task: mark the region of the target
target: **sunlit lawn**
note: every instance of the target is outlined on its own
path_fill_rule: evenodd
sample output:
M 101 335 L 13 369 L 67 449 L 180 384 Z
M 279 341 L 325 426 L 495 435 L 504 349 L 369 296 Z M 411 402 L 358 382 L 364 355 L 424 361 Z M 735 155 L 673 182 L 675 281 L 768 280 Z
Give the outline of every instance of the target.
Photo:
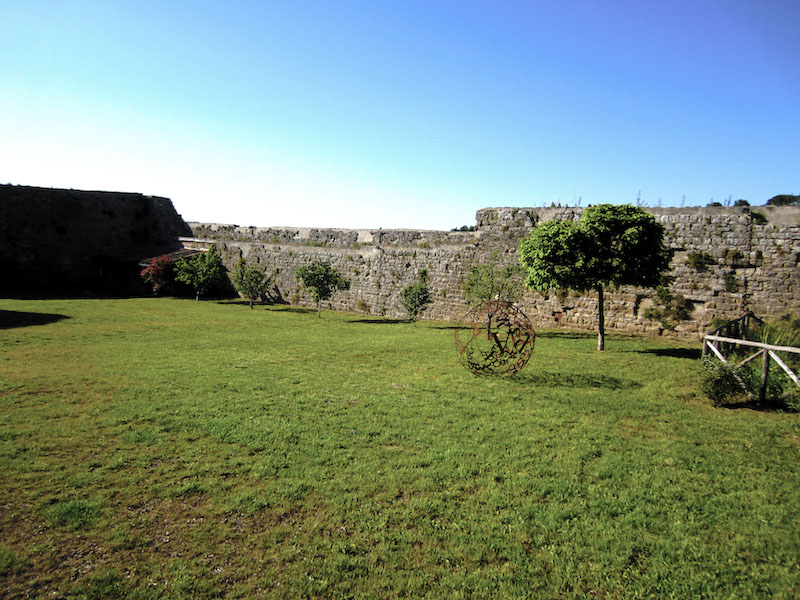
M 393 323 L 356 315 L 287 308 L 167 299 L 0 301 L 0 598 L 296 598 L 403 597 L 794 598 L 800 595 L 800 429 L 797 415 L 714 408 L 698 394 L 697 344 L 680 344 L 660 339 L 609 337 L 606 353 L 597 353 L 592 335 L 540 332 L 532 360 L 517 379 L 476 378 L 457 364 L 452 329 L 445 323 Z

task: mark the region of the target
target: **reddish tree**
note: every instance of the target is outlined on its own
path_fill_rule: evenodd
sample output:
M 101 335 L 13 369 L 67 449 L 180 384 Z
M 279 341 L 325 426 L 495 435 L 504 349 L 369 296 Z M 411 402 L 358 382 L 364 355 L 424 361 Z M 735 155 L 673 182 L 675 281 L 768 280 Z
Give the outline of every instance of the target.
M 166 290 L 175 280 L 175 271 L 174 262 L 169 255 L 165 255 L 151 259 L 147 266 L 140 273 L 140 275 L 146 283 L 152 286 L 153 293 L 156 295 Z

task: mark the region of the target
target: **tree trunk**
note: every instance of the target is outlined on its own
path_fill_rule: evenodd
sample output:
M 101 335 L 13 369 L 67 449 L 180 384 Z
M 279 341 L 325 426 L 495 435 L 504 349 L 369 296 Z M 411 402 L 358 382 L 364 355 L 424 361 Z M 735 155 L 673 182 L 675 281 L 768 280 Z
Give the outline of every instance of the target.
M 249 306 L 251 310 L 254 308 L 254 302 L 251 298 L 249 301 Z
M 604 292 L 602 284 L 597 286 L 598 298 L 598 351 L 604 351 L 605 332 L 604 327 Z
M 321 301 L 319 301 L 318 304 L 318 318 L 321 318 Z

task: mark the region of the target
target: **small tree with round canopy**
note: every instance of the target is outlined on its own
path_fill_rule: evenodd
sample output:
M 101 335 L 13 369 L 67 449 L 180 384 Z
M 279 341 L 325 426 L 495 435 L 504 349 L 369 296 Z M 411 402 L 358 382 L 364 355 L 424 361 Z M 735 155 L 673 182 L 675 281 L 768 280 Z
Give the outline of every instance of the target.
M 611 286 L 629 285 L 645 287 L 655 287 L 663 282 L 664 274 L 668 269 L 672 253 L 663 243 L 663 226 L 651 215 L 639 207 L 628 205 L 610 205 L 606 204 L 586 208 L 579 223 L 572 221 L 549 221 L 537 226 L 520 244 L 520 258 L 522 265 L 528 269 L 525 285 L 542 293 L 552 289 L 569 289 L 579 291 L 595 290 L 598 295 L 598 350 L 605 350 L 604 290 Z
M 300 281 L 303 286 L 311 291 L 313 301 L 317 303 L 318 311 L 318 317 L 321 317 L 321 305 L 322 301 L 329 299 L 336 290 L 348 290 L 350 287 L 350 282 L 342 276 L 340 272 L 331 265 L 330 261 L 315 261 L 310 264 L 299 267 L 296 271 L 296 278 Z

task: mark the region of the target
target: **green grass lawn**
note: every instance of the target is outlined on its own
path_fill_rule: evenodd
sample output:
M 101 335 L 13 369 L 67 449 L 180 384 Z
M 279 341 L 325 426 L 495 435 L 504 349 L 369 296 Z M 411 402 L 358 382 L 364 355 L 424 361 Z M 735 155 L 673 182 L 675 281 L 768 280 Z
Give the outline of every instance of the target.
M 476 378 L 458 364 L 451 327 L 443 323 L 393 323 L 354 315 L 286 308 L 168 299 L 0 301 L 0 598 L 389 598 L 393 597 L 642 598 L 794 598 L 800 595 L 800 428 L 797 415 L 713 408 L 698 392 L 698 344 L 680 344 L 661 339 L 609 337 L 606 353 L 596 353 L 594 336 L 540 331 L 532 360 L 516 379 Z

